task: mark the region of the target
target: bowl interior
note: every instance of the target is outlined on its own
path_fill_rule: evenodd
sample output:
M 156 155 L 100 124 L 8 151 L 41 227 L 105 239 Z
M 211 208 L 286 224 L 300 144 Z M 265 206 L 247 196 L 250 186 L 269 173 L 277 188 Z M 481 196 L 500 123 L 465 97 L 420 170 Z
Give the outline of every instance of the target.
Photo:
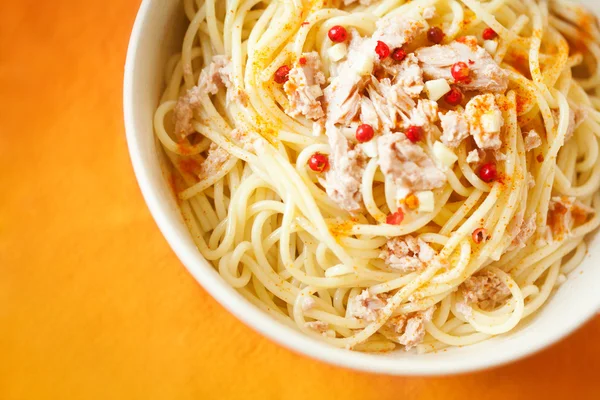
M 142 4 L 133 30 L 127 59 L 124 89 L 124 108 L 129 148 L 136 175 L 146 201 L 153 216 L 168 242 L 193 276 L 226 308 L 251 327 L 291 349 L 334 364 L 361 370 L 393 374 L 447 374 L 479 369 L 501 364 L 534 352 L 563 337 L 592 316 L 600 307 L 600 294 L 593 283 L 600 282 L 600 241 L 597 236 L 593 239 L 586 259 L 540 311 L 523 324 L 516 333 L 499 336 L 479 344 L 462 348 L 452 348 L 436 353 L 420 355 L 398 351 L 387 354 L 365 354 L 333 348 L 306 336 L 276 321 L 255 307 L 225 283 L 214 269 L 198 252 L 185 225 L 170 187 L 162 153 L 153 133 L 153 115 L 164 86 L 164 67 L 169 56 L 178 52 L 187 23 L 179 0 L 145 0 Z M 593 0 L 584 1 L 598 12 L 600 5 Z

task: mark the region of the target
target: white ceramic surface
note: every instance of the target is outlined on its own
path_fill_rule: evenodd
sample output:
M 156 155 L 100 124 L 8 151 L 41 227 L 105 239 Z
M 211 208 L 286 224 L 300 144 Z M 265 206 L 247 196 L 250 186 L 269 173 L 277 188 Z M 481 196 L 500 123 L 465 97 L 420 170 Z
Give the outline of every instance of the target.
M 179 0 L 143 0 L 132 32 L 125 70 L 124 93 L 124 110 L 128 144 L 135 172 L 144 197 L 151 212 L 163 234 L 180 259 L 194 277 L 214 298 L 246 324 L 275 341 L 297 352 L 340 366 L 371 372 L 400 375 L 422 375 L 449 374 L 483 369 L 512 361 L 537 351 L 564 337 L 593 316 L 600 307 L 600 235 L 596 237 L 584 262 L 543 308 L 517 331 L 469 347 L 449 349 L 439 353 L 420 355 L 398 351 L 388 354 L 366 354 L 334 348 L 306 336 L 279 323 L 252 305 L 223 281 L 215 270 L 201 255 L 195 246 L 182 219 L 162 168 L 162 157 L 153 134 L 152 119 L 163 85 L 163 72 L 167 57 L 177 51 L 186 25 Z M 600 2 L 589 0 L 584 2 L 599 12 Z

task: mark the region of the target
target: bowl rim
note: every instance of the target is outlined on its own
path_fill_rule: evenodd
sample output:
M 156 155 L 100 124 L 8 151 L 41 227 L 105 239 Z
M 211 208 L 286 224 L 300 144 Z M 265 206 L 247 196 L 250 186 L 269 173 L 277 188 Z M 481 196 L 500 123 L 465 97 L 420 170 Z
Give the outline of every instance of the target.
M 123 88 L 123 107 L 127 144 L 135 175 L 144 199 L 156 224 L 172 249 L 191 275 L 218 302 L 247 326 L 275 342 L 299 354 L 334 365 L 359 371 L 390 375 L 421 376 L 446 375 L 470 372 L 498 366 L 529 356 L 553 344 L 571 333 L 593 317 L 600 308 L 600 295 L 597 301 L 571 318 L 570 323 L 551 330 L 536 332 L 536 341 L 526 340 L 516 340 L 505 346 L 502 342 L 497 343 L 497 349 L 491 351 L 484 357 L 459 357 L 449 360 L 445 359 L 433 360 L 429 357 L 394 358 L 383 355 L 361 353 L 333 347 L 310 337 L 279 322 L 253 305 L 222 279 L 214 269 L 201 255 L 195 247 L 191 248 L 186 243 L 186 238 L 175 228 L 179 223 L 167 217 L 169 206 L 159 200 L 159 191 L 149 172 L 151 161 L 142 155 L 140 144 L 143 136 L 149 133 L 139 129 L 135 116 L 134 92 L 135 72 L 138 62 L 137 55 L 140 38 L 147 22 L 149 11 L 162 0 L 142 0 L 130 37 L 126 58 Z

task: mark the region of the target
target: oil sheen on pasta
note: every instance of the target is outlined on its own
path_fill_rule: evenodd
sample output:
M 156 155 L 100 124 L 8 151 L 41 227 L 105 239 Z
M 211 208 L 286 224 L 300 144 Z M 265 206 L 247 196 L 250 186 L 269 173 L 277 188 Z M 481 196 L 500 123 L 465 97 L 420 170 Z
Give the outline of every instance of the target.
M 598 227 L 600 164 L 598 160 L 600 129 L 600 35 L 596 19 L 575 3 L 567 0 L 320 0 L 184 0 L 183 7 L 189 23 L 180 51 L 166 64 L 166 87 L 155 115 L 155 132 L 172 166 L 174 186 L 182 212 L 200 252 L 248 300 L 283 323 L 335 346 L 364 351 L 386 351 L 398 348 L 429 352 L 452 346 L 469 345 L 513 330 L 520 322 L 540 308 L 586 256 L 586 235 Z

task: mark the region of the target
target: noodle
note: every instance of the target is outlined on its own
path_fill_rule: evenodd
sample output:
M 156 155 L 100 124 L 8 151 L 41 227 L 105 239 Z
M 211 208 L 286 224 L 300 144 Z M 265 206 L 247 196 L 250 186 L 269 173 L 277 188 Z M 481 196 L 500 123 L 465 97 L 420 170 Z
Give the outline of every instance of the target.
M 600 29 L 582 8 L 567 0 L 411 0 L 274 0 L 183 0 L 183 6 L 189 23 L 180 51 L 166 63 L 165 90 L 154 118 L 155 133 L 170 161 L 182 213 L 198 249 L 228 283 L 258 307 L 282 322 L 333 345 L 363 351 L 389 351 L 400 345 L 423 352 L 473 344 L 515 329 L 523 319 L 537 311 L 585 257 L 585 236 L 600 226 L 600 159 Z M 338 128 L 343 141 L 354 141 L 354 126 L 323 125 L 326 135 L 319 133 L 317 118 L 292 115 L 288 91 L 274 80 L 282 66 L 298 65 L 307 53 L 317 52 L 329 85 L 342 65 L 332 58 L 334 42 L 327 37 L 332 27 L 341 26 L 367 39 L 380 27 L 378 20 L 421 14 L 433 6 L 436 15 L 428 17 L 429 26 L 442 27 L 445 45 L 467 36 L 481 37 L 484 28 L 491 27 L 498 38 L 484 42 L 492 47 L 490 60 L 506 71 L 508 89 L 491 97 L 502 114 L 501 150 L 480 152 L 470 137 L 451 150 L 457 160 L 442 170 L 444 184 L 429 191 L 434 206 L 425 211 L 413 212 L 406 197 L 399 203 L 401 188 L 394 176 L 384 171 L 381 154 L 371 157 L 362 164 L 358 189 L 361 210 L 348 212 L 326 189 L 325 174 L 309 167 L 315 154 L 329 155 L 329 164 L 336 161 L 329 130 Z M 417 262 L 417 250 L 409 256 L 423 268 L 397 269 L 384 255 L 398 238 L 432 250 L 435 257 Z M 435 160 L 442 129 L 433 123 L 421 141 L 424 157 Z M 482 173 L 483 166 L 470 158 L 483 154 L 497 165 L 499 178 L 489 181 Z M 476 279 L 505 293 L 502 298 L 474 297 Z M 215 91 L 206 86 L 222 56 L 229 80 L 214 81 Z M 531 147 L 525 136 L 532 130 L 540 133 L 540 145 Z M 423 330 L 418 343 L 407 343 L 410 328 Z M 360 300 L 375 317 L 357 315 L 356 305 Z M 185 128 L 178 119 L 186 112 L 193 118 Z M 404 210 L 405 219 L 398 224 L 389 218 Z M 529 222 L 532 231 L 519 243 L 519 239 Z M 451 109 L 467 114 L 469 104 Z M 593 21 L 584 27 L 580 26 L 582 18 Z

